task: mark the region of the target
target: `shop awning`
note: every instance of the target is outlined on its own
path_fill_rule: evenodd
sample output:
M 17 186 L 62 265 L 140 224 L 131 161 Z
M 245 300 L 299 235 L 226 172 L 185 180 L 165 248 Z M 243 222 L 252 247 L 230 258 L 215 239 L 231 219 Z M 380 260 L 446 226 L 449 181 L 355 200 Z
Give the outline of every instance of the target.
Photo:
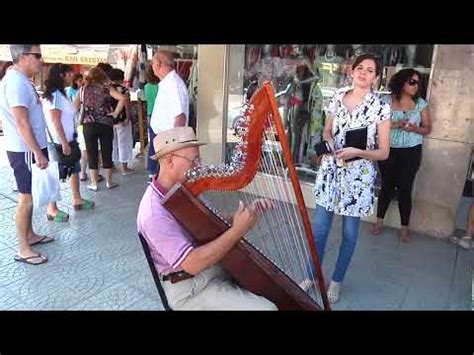
M 9 45 L 0 45 L 0 61 L 11 61 L 11 54 L 10 52 Z
M 43 56 L 44 63 L 57 63 L 90 65 L 94 66 L 101 62 L 107 62 L 109 49 L 109 45 L 41 45 L 41 49 Z
M 110 45 L 41 45 L 41 49 L 43 56 L 43 61 L 46 63 L 55 63 L 59 62 L 67 64 L 75 64 L 90 65 L 94 66 L 101 62 L 107 62 Z M 9 45 L 0 45 L 0 61 L 10 61 L 11 57 Z

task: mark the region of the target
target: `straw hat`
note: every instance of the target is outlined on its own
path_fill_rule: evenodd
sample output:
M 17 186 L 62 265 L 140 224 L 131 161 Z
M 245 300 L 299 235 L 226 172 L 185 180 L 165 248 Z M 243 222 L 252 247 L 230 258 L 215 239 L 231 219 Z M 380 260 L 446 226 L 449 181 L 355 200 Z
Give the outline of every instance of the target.
M 174 151 L 188 147 L 205 145 L 207 143 L 197 142 L 196 136 L 192 127 L 176 127 L 169 130 L 164 131 L 157 134 L 154 139 L 153 142 L 154 149 L 156 154 L 151 157 L 151 159 L 156 160 L 160 159 L 161 157 Z

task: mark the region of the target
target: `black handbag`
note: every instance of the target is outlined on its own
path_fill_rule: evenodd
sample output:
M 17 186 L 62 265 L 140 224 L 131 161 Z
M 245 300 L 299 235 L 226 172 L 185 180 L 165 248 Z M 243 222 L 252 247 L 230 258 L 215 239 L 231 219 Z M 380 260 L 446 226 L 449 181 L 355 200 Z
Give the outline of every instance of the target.
M 71 167 L 75 167 L 76 163 L 80 161 L 81 157 L 81 151 L 78 143 L 76 139 L 77 137 L 77 133 L 74 133 L 74 137 L 73 141 L 69 142 L 70 147 L 72 152 L 68 155 L 64 155 L 61 144 L 54 143 L 54 141 L 48 128 L 47 129 L 48 134 L 51 140 L 49 143 L 49 152 L 52 156 L 52 159 L 60 164 L 65 165 Z

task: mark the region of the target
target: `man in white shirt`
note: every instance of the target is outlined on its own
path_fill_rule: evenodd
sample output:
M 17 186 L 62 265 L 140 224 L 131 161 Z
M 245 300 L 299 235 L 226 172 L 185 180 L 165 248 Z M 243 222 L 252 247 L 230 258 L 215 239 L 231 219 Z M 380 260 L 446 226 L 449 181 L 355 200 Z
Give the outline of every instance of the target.
M 53 238 L 37 235 L 32 229 L 32 217 L 33 205 L 31 191 L 31 164 L 35 163 L 41 170 L 48 166 L 47 144 L 45 127 L 45 120 L 42 109 L 41 101 L 31 80 L 34 75 L 40 73 L 42 63 L 40 45 L 10 45 L 14 68 L 8 71 L 0 84 L 0 115 L 3 121 L 7 155 L 15 176 L 19 193 L 19 201 L 17 206 L 15 219 L 19 246 L 15 260 L 35 265 L 47 262 L 46 256 L 34 252 L 30 246 L 37 244 L 51 242 Z
M 155 134 L 179 126 L 187 126 L 189 119 L 189 99 L 186 85 L 174 69 L 175 65 L 173 53 L 167 50 L 158 50 L 153 57 L 152 63 L 152 67 L 155 74 L 160 80 L 158 93 L 155 102 L 150 123 Z
M 187 126 L 189 121 L 189 101 L 187 88 L 184 82 L 174 69 L 175 65 L 173 53 L 167 50 L 158 50 L 154 55 L 152 61 L 152 66 L 154 73 L 160 80 L 158 93 L 156 97 L 150 122 L 151 127 L 155 134 L 168 130 L 174 127 L 183 126 Z

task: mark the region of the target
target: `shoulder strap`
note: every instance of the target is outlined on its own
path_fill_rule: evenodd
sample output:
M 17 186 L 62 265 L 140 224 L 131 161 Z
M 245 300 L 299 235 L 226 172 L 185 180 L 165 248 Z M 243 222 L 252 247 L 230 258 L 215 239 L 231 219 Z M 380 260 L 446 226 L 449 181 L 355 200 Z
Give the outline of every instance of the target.
M 84 93 L 85 87 L 83 86 L 79 89 L 80 105 L 79 114 L 77 122 L 75 129 L 77 129 L 77 126 L 82 124 L 83 119 L 84 105 Z
M 47 124 L 45 125 L 46 129 L 46 130 L 50 139 L 52 143 L 55 143 L 53 138 L 51 134 Z

